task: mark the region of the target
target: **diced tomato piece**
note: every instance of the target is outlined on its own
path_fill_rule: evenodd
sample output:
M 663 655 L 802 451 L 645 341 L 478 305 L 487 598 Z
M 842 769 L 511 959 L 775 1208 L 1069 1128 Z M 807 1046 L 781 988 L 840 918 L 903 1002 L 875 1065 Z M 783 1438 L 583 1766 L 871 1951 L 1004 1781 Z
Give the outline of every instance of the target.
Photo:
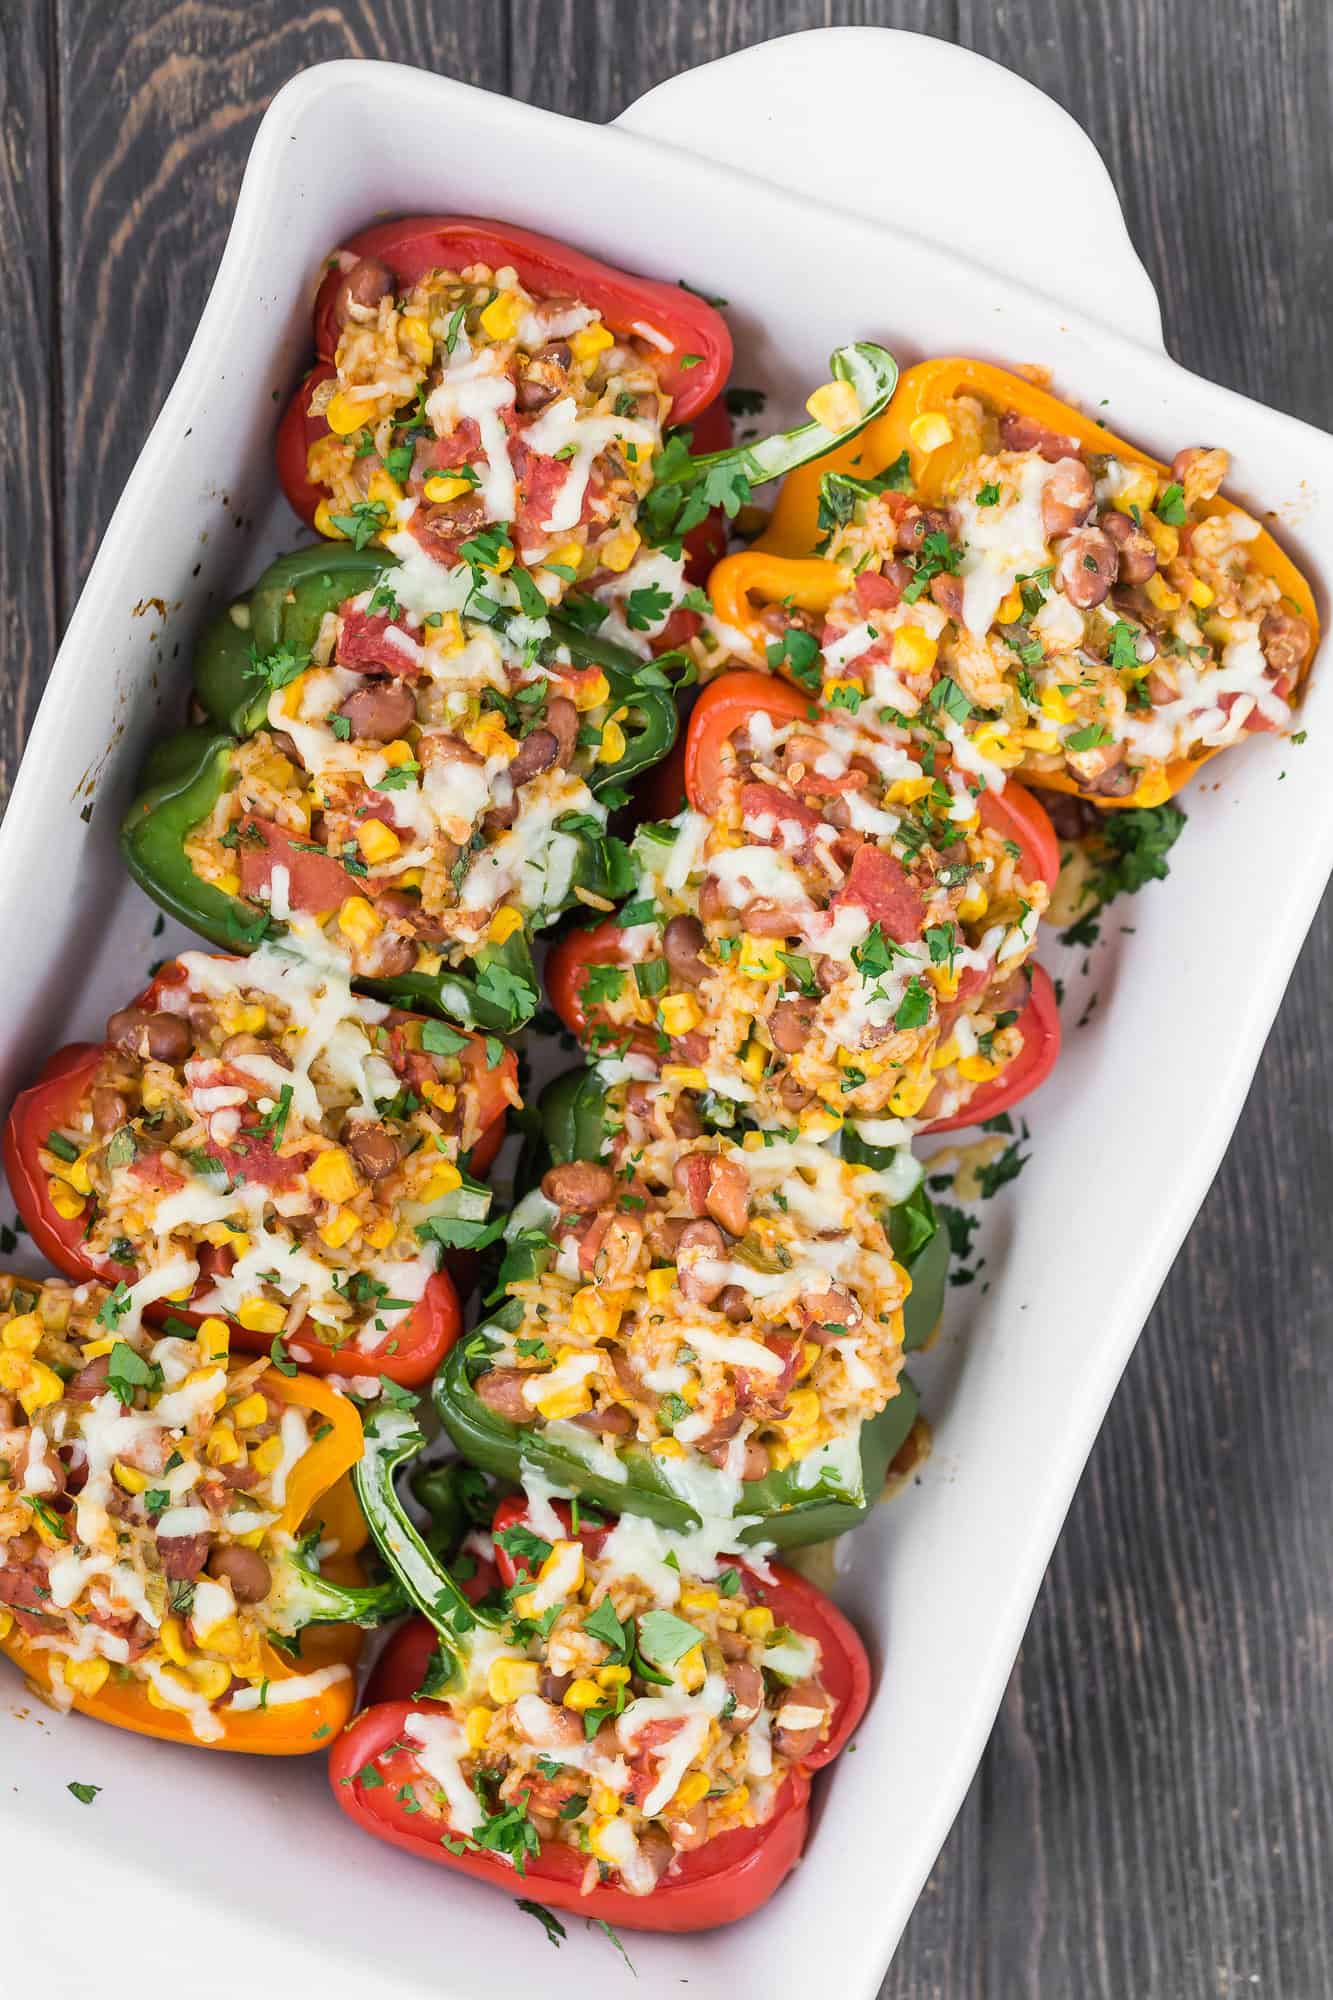
M 894 608 L 901 600 L 901 586 L 892 578 L 869 570 L 858 575 L 855 581 L 855 596 L 859 608 L 866 616 L 876 610 Z
M 791 848 L 784 827 L 794 824 L 800 827 L 802 838 L 795 852 L 808 846 L 810 836 L 821 823 L 820 814 L 773 785 L 759 782 L 749 782 L 742 787 L 741 804 L 744 821 L 748 823 L 770 816 L 775 820 L 773 831 L 768 835 L 754 834 L 755 838 L 766 844 Z
M 903 945 L 920 937 L 926 909 L 924 898 L 901 862 L 868 841 L 857 850 L 846 882 L 833 898 L 831 907 L 855 906 L 863 910 L 873 923 L 878 923 L 886 936 Z
M 364 888 L 334 857 L 297 847 L 285 830 L 272 821 L 249 819 L 242 824 L 238 854 L 242 893 L 253 900 L 269 888 L 274 868 L 283 866 L 288 872 L 288 906 L 294 911 L 315 913 L 335 909 L 348 897 L 362 892 Z M 248 836 L 257 832 L 264 842 L 261 846 Z
M 356 671 L 378 671 L 411 678 L 421 671 L 420 666 L 407 649 L 385 636 L 391 627 L 406 631 L 401 620 L 392 620 L 382 612 L 370 615 L 353 609 L 342 612 L 336 651 L 337 664 Z

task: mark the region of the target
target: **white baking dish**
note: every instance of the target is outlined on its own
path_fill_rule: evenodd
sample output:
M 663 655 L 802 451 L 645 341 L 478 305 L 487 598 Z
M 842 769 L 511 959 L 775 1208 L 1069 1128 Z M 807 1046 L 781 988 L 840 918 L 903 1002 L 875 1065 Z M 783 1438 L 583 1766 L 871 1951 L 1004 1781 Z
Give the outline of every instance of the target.
M 273 489 L 271 425 L 308 351 L 310 285 L 325 252 L 376 213 L 435 209 L 493 213 L 565 236 L 614 261 L 726 294 L 739 346 L 736 378 L 790 397 L 842 339 L 878 336 L 906 361 L 941 351 L 1038 362 L 1125 435 L 1168 455 L 1183 442 L 1224 442 L 1235 454 L 1231 491 L 1276 518 L 1287 547 L 1317 580 L 1333 573 L 1333 439 L 1189 375 L 1162 352 L 1155 307 L 1099 163 L 1077 128 L 1026 85 L 974 57 L 915 37 L 849 29 L 776 43 L 663 86 L 615 129 L 590 128 L 406 69 L 344 62 L 312 70 L 282 91 L 260 128 L 219 278 L 188 356 L 116 512 L 54 668 L 0 838 L 0 927 L 17 968 L 0 997 L 5 1096 L 56 1041 L 93 1029 L 173 940 L 120 869 L 114 833 L 145 746 L 181 709 L 188 642 L 205 612 L 298 535 Z M 1072 1490 L 1125 1360 L 1220 1159 L 1333 857 L 1333 804 L 1324 751 L 1333 687 L 1318 669 L 1304 716 L 1306 747 L 1269 739 L 1210 765 L 1167 883 L 1133 906 L 1134 931 L 1096 959 L 1102 1002 L 1037 1103 L 1032 1160 L 991 1237 L 988 1290 L 972 1286 L 927 1375 L 937 1449 L 922 1478 L 847 1544 L 842 1594 L 873 1644 L 881 1685 L 856 1747 L 826 1782 L 808 1859 L 770 1907 L 746 1926 L 687 1941 L 633 1940 L 640 1996 L 837 1992 L 853 2000 L 872 1995 L 977 1761 Z M 254 1985 L 301 1994 L 466 1996 L 539 1989 L 558 2000 L 630 1982 L 609 1943 L 575 1923 L 562 1951 L 503 1899 L 365 1840 L 330 1805 L 321 1763 L 245 1761 L 144 1742 L 36 1708 L 0 1669 L 1 1876 L 49 1992 L 84 1990 L 91 1962 L 106 2000 L 173 1972 L 201 1995 Z M 928 221 L 949 217 L 966 257 L 878 223 L 876 160 L 891 111 L 895 149 L 931 161 Z M 940 127 L 992 135 L 984 177 L 968 147 L 938 146 Z M 69 1797 L 70 1779 L 104 1787 L 90 1809 Z M 784 187 L 821 189 L 837 210 Z

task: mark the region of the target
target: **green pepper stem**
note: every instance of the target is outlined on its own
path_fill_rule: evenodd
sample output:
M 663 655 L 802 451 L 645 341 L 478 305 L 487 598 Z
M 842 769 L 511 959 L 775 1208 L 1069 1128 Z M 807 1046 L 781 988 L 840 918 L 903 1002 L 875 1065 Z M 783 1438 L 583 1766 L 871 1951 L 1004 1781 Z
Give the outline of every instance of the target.
M 270 1629 L 281 1636 L 292 1636 L 315 1623 L 344 1622 L 373 1628 L 407 1609 L 407 1599 L 396 1578 L 374 1586 L 344 1586 L 328 1580 L 292 1555 L 276 1566 L 265 1610 Z

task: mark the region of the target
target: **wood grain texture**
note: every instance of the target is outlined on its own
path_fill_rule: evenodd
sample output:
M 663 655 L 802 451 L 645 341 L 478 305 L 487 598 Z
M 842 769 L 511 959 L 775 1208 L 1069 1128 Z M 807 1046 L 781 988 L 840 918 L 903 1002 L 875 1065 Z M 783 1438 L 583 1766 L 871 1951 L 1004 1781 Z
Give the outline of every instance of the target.
M 829 23 L 905 26 L 959 40 L 1023 73 L 1071 109 L 1102 149 L 1162 298 L 1170 348 L 1191 366 L 1295 413 L 1326 423 L 1333 348 L 1333 161 L 1328 150 L 1331 16 L 1311 0 L 715 0 L 162 0 L 22 0 L 0 10 L 0 254 L 25 279 L 0 321 L 0 410 L 6 440 L 0 571 L 9 652 L 0 697 L 0 788 L 12 769 L 56 637 L 134 456 L 177 368 L 218 261 L 247 150 L 265 103 L 295 69 L 328 56 L 364 54 L 430 66 L 569 114 L 603 120 L 667 75 L 764 38 Z M 1333 1992 L 1328 1636 L 1331 1620 L 1327 1217 L 1333 1192 L 1332 1054 L 1326 1000 L 1333 977 L 1333 909 L 1324 909 L 1303 956 L 1231 1152 L 1130 1365 L 1055 1555 L 986 1757 L 887 1976 L 882 2000 L 1179 2000 L 1257 1992 L 1279 2000 L 1319 2000 Z
M 59 384 L 53 361 L 53 252 L 57 234 L 50 204 L 50 100 L 59 83 L 45 9 L 33 3 L 0 10 L 0 268 L 8 274 L 5 309 L 0 315 L 0 431 L 6 446 L 0 457 L 0 602 L 5 634 L 5 670 L 0 682 L 0 809 L 6 800 L 17 763 L 55 648 L 63 609 L 58 592 L 59 504 L 56 439 Z

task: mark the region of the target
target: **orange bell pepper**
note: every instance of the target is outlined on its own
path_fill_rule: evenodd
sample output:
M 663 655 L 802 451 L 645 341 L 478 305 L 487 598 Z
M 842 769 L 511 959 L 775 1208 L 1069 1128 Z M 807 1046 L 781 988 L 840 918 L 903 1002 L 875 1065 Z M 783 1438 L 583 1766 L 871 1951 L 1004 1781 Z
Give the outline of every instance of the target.
M 272 1755 L 303 1754 L 326 1747 L 349 1720 L 354 1705 L 355 1683 L 352 1668 L 364 1635 L 355 1626 L 342 1624 L 310 1629 L 295 1664 L 266 1640 L 261 1642 L 264 1700 L 259 1706 L 231 1714 L 224 1708 L 211 1711 L 223 1727 L 220 1737 L 206 1742 L 193 1733 L 187 1714 L 150 1703 L 145 1682 L 111 1676 L 95 1695 L 73 1694 L 72 1707 L 87 1716 L 144 1735 L 204 1748 Z M 324 1381 L 302 1373 L 288 1377 L 271 1368 L 263 1377 L 264 1390 L 281 1401 L 319 1413 L 327 1433 L 315 1440 L 291 1471 L 277 1530 L 294 1535 L 313 1513 L 343 1545 L 323 1572 L 332 1580 L 352 1583 L 361 1580 L 354 1549 L 364 1544 L 366 1532 L 345 1477 L 362 1453 L 362 1425 L 356 1406 Z M 51 1691 L 50 1653 L 15 1624 L 0 1644 L 0 1651 L 15 1662 L 40 1694 Z M 310 1691 L 284 1698 L 283 1688 L 311 1676 L 317 1683 Z M 244 1356 L 232 1366 L 247 1366 Z
M 903 373 L 889 410 L 856 438 L 785 477 L 767 529 L 752 550 L 724 560 L 714 572 L 708 587 L 719 618 L 745 633 L 762 661 L 767 632 L 755 615 L 754 603 L 792 600 L 801 610 L 824 611 L 838 593 L 837 566 L 809 556 L 820 536 L 817 522 L 820 479 L 827 472 L 845 472 L 859 478 L 873 478 L 908 452 L 913 496 L 927 505 L 939 503 L 978 448 L 975 424 L 959 420 L 958 398 L 973 397 L 994 410 L 1016 410 L 1048 429 L 1075 437 L 1088 452 L 1109 454 L 1163 476 L 1168 468 L 1047 391 L 992 364 L 963 356 L 927 361 Z M 1319 625 L 1311 586 L 1267 530 L 1246 544 L 1250 558 L 1309 623 L 1318 643 Z M 1175 794 L 1217 749 L 1175 760 L 1124 797 L 1094 796 L 1092 802 L 1106 810 L 1156 806 Z M 912 428 L 919 418 L 934 413 L 950 415 L 952 438 L 930 451 L 913 443 Z M 1089 796 L 1064 772 L 1042 772 L 1036 782 L 1048 789 Z M 1243 512 L 1220 495 L 1199 505 L 1201 517 Z

